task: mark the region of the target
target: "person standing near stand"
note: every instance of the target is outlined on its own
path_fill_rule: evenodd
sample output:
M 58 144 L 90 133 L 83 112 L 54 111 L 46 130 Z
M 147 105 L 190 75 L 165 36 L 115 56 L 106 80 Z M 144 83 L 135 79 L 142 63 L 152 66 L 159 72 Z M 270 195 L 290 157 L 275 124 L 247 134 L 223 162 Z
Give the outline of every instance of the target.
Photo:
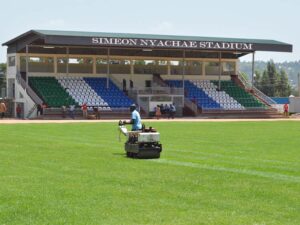
M 289 117 L 289 107 L 287 103 L 285 104 L 284 105 L 284 115 L 285 117 Z
M 16 108 L 16 114 L 18 119 L 21 119 L 21 114 L 22 110 L 20 104 L 18 104 Z
M 74 116 L 75 110 L 75 105 L 73 104 L 72 103 L 69 107 L 69 113 L 71 118 L 74 119 L 75 119 L 75 114 Z
M 176 113 L 176 108 L 174 104 L 170 104 L 169 115 L 168 119 L 169 118 L 175 119 L 174 118 L 174 117 Z
M 3 119 L 6 111 L 7 111 L 7 108 L 4 102 L 2 100 L 0 103 L 0 113 L 1 119 Z
M 81 108 L 82 108 L 83 116 L 84 119 L 87 119 L 87 109 L 88 111 L 87 105 L 88 104 L 84 103 Z
M 157 105 L 155 109 L 155 115 L 158 121 L 160 119 L 161 115 L 161 110 L 159 105 Z

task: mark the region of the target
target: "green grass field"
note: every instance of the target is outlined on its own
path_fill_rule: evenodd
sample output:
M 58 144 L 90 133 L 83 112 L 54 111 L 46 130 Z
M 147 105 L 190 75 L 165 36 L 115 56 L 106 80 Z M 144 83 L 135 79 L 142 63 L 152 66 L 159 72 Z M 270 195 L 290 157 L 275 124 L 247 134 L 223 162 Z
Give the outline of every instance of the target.
M 150 123 L 160 131 L 163 150 L 160 160 L 142 160 L 125 158 L 123 147 L 125 137 L 118 141 L 117 123 L 46 124 L 30 124 L 0 125 L 0 224 L 115 224 L 159 224 L 174 225 L 179 224 L 254 225 L 284 224 L 289 225 L 300 225 L 300 123 L 288 121 L 274 122 L 157 122 Z

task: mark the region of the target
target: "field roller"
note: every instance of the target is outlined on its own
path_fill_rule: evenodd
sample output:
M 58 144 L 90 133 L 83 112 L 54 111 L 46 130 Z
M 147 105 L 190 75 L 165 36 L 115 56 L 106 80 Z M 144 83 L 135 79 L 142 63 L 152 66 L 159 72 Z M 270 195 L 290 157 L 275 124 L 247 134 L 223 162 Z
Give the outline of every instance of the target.
M 123 121 L 119 121 L 119 127 L 120 133 L 122 133 L 127 137 L 127 141 L 125 143 L 125 150 L 127 157 L 142 159 L 145 159 L 160 158 L 160 154 L 162 150 L 162 146 L 160 142 L 160 133 L 156 131 L 157 130 L 151 127 L 147 128 L 143 125 L 143 126 L 142 130 L 134 131 L 128 131 Z

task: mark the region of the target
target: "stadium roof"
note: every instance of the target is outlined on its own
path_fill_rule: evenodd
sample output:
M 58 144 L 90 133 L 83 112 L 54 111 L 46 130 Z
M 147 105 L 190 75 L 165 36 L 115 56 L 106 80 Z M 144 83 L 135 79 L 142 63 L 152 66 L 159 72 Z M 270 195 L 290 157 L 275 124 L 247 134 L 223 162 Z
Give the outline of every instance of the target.
M 288 52 L 292 52 L 292 45 L 290 44 L 273 40 L 257 39 L 226 38 L 216 37 L 185 36 L 169 35 L 138 34 L 128 33 L 115 33 L 93 32 L 68 31 L 46 30 L 31 30 L 23 34 L 2 44 L 14 48 L 17 53 L 19 51 L 27 45 L 42 45 L 65 46 L 78 46 L 101 47 L 114 47 L 135 48 L 168 49 L 204 50 L 211 51 L 244 52 L 248 53 L 256 51 L 267 51 Z

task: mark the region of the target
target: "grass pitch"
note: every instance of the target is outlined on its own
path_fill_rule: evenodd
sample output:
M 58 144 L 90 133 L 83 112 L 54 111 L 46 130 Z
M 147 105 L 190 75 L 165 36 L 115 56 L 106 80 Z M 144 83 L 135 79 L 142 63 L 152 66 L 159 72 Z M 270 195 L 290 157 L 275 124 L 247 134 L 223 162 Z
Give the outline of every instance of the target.
M 146 122 L 160 131 L 163 150 L 160 160 L 139 160 L 126 158 L 123 149 L 124 137 L 118 142 L 117 123 L 67 124 L 30 124 L 0 125 L 0 224 L 139 224 L 164 224 L 168 225 L 183 224 L 231 224 L 267 225 L 272 224 L 300 225 L 300 122 L 281 122 L 173 122 Z

